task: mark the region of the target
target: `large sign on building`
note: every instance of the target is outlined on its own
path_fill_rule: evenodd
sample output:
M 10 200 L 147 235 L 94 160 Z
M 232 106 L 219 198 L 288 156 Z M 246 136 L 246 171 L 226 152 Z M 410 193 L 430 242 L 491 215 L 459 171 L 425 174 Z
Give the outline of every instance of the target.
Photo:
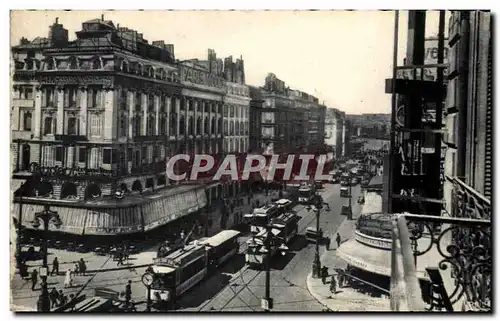
M 438 38 L 429 38 L 425 40 L 424 64 L 427 65 L 438 64 Z M 398 78 L 403 79 L 421 79 L 422 70 L 416 70 L 408 69 L 406 70 L 398 70 Z M 437 68 L 427 68 L 423 70 L 424 74 L 423 76 L 423 80 L 430 81 L 437 81 Z M 448 63 L 448 56 L 449 52 L 448 43 L 448 39 L 444 39 L 444 57 L 443 62 L 444 64 Z M 445 70 L 445 79 L 446 75 L 447 70 Z

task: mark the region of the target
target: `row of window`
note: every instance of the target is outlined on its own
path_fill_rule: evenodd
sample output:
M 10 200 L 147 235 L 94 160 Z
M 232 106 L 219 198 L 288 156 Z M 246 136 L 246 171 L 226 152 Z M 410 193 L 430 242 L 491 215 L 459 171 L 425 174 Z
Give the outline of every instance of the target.
M 249 107 L 245 106 L 240 106 L 230 104 L 232 105 L 225 105 L 224 108 L 224 117 L 230 117 L 245 118 L 249 118 Z

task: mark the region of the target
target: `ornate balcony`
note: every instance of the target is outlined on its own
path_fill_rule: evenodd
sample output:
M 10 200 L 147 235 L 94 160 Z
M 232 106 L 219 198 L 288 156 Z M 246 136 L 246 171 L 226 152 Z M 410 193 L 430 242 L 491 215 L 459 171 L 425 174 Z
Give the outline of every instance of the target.
M 394 222 L 393 237 L 393 249 L 391 285 L 392 310 L 400 311 L 405 303 L 409 311 L 430 310 L 439 310 L 453 311 L 459 309 L 467 311 L 491 312 L 492 280 L 491 208 L 490 201 L 459 179 L 454 179 L 453 217 L 438 217 L 434 216 L 405 214 L 398 215 Z M 419 258 L 435 254 L 435 265 L 426 267 L 426 275 L 430 284 L 427 303 L 418 292 L 420 286 L 415 267 Z M 398 265 L 404 266 L 404 275 L 398 274 Z M 398 257 L 403 261 L 398 264 Z

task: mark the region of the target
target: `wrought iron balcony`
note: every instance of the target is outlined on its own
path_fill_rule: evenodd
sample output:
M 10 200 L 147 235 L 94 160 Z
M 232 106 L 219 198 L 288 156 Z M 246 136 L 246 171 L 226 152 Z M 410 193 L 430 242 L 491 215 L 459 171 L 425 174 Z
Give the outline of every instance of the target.
M 423 215 L 401 214 L 395 217 L 393 233 L 393 249 L 391 285 L 392 310 L 401 311 L 401 302 L 407 303 L 407 309 L 411 311 L 428 310 L 443 310 L 452 311 L 458 308 L 471 311 L 491 312 L 492 281 L 492 258 L 491 223 L 490 218 L 491 208 L 490 201 L 473 189 L 458 179 L 454 180 L 453 217 L 442 217 Z M 430 284 L 427 295 L 427 304 L 419 293 L 420 287 L 417 268 L 419 260 L 425 257 L 427 262 L 436 261 L 432 266 L 427 263 L 424 274 Z M 404 276 L 398 273 L 398 265 L 404 266 Z M 398 264 L 398 257 L 402 259 Z M 406 287 L 402 289 L 401 284 Z

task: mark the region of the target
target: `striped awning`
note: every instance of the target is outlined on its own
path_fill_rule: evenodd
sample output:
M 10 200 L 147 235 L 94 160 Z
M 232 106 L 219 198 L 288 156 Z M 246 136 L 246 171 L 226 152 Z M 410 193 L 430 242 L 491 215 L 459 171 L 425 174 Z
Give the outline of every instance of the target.
M 87 210 L 85 229 L 84 235 L 108 235 L 127 234 L 142 231 L 141 215 L 138 207 L 129 207 L 127 208 L 111 209 Z
M 142 214 L 144 222 L 144 230 L 147 231 L 157 227 L 163 225 L 180 217 L 193 213 L 206 206 L 207 201 L 205 192 L 203 188 L 198 188 L 156 199 L 148 203 L 141 206 Z
M 58 228 L 51 222 L 49 222 L 49 231 L 56 231 L 74 234 L 83 234 L 85 223 L 87 210 L 82 208 L 57 206 L 51 206 L 50 209 L 57 212 L 63 225 Z M 22 204 L 22 224 L 29 229 L 35 229 L 32 224 L 35 218 L 35 213 L 43 211 L 44 209 L 43 205 L 27 204 Z M 19 220 L 19 208 L 20 204 L 14 202 L 12 209 L 12 216 Z

